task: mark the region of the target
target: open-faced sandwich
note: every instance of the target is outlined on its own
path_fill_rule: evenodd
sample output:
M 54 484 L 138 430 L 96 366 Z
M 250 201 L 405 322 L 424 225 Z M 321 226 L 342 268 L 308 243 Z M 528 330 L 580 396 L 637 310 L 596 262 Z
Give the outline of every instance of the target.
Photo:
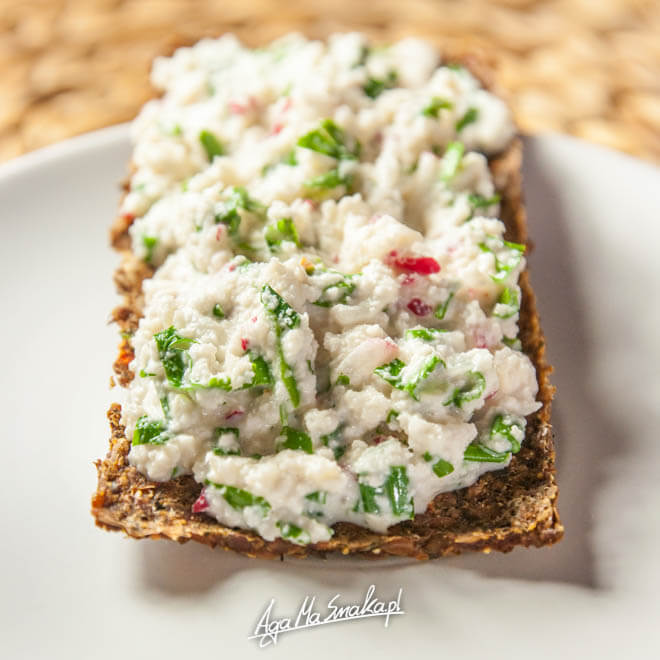
M 91 506 L 98 525 L 135 536 L 195 540 L 262 557 L 332 552 L 433 557 L 468 550 L 508 550 L 517 545 L 546 545 L 561 539 L 550 418 L 551 392 L 542 336 L 525 267 L 526 232 L 520 185 L 521 145 L 506 104 L 492 92 L 482 67 L 468 58 L 446 58 L 425 42 L 409 38 L 387 47 L 374 47 L 360 34 L 333 35 L 326 43 L 291 35 L 260 49 L 246 49 L 232 35 L 202 42 L 155 61 L 151 81 L 163 94 L 146 104 L 133 125 L 134 152 L 120 215 L 113 228 L 113 243 L 124 255 L 115 279 L 125 301 L 113 314 L 124 335 L 115 369 L 126 390 L 125 402 L 110 409 L 112 436 L 109 455 L 97 463 L 99 483 Z

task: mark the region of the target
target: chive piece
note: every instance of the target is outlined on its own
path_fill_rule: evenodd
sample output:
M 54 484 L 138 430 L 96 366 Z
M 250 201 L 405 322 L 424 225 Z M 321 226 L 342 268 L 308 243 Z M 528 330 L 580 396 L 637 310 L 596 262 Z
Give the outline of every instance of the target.
M 440 110 L 445 109 L 451 110 L 454 107 L 452 102 L 441 97 L 434 96 L 428 105 L 422 109 L 421 114 L 428 117 L 438 118 Z
M 155 237 L 144 235 L 146 236 L 142 236 L 142 242 L 145 249 L 146 253 L 143 260 L 147 263 L 151 264 L 153 258 L 153 254 L 159 240 Z
M 326 504 L 326 498 L 327 492 L 318 490 L 305 495 L 305 499 L 322 504 Z
M 336 304 L 343 304 L 354 291 L 357 285 L 351 281 L 353 275 L 342 275 L 342 279 L 325 287 L 317 300 L 313 302 L 314 305 L 322 307 L 329 307 Z
M 233 434 L 238 440 L 240 432 L 238 428 L 234 427 L 216 427 L 213 432 L 215 437 L 218 438 L 222 435 L 229 433 Z
M 398 79 L 398 74 L 394 71 L 389 71 L 385 79 L 380 79 L 369 77 L 362 89 L 366 95 L 375 100 L 383 91 L 395 87 Z
M 376 495 L 379 494 L 380 489 L 368 485 L 360 482 L 358 482 L 359 490 L 359 497 L 353 509 L 354 512 L 375 513 L 379 513 L 380 509 L 376 501 Z
M 282 447 L 289 449 L 295 450 L 299 449 L 309 454 L 313 454 L 313 448 L 310 436 L 302 431 L 286 426 L 281 430 L 286 438 L 286 440 L 282 443 Z
M 258 386 L 270 386 L 274 384 L 274 381 L 269 364 L 263 357 L 252 352 L 249 352 L 249 355 L 253 372 L 253 377 L 249 384 L 243 385 L 241 389 L 246 389 Z
M 238 441 L 239 435 L 239 429 L 232 427 L 216 427 L 214 430 L 214 437 L 216 438 L 216 442 L 223 434 L 233 434 L 235 437 L 235 441 Z M 238 448 L 228 448 L 216 446 L 213 449 L 213 454 L 223 456 L 241 455 L 240 447 Z
M 473 210 L 473 211 L 479 208 L 487 208 L 500 202 L 501 198 L 500 194 L 496 193 L 491 198 L 487 198 L 479 194 L 468 194 L 468 201 Z
M 472 443 L 466 449 L 464 455 L 464 460 L 471 462 L 484 462 L 501 463 L 506 461 L 512 453 L 510 452 L 498 452 L 478 443 Z
M 137 420 L 131 445 L 136 446 L 144 444 L 162 445 L 171 437 L 167 431 L 164 421 L 149 419 L 145 414 Z
M 515 337 L 503 337 L 502 342 L 507 346 L 514 350 L 522 351 L 522 344 L 519 338 Z
M 478 120 L 479 113 L 478 109 L 474 107 L 470 107 L 462 117 L 456 122 L 455 127 L 456 132 L 460 132 L 468 125 Z
M 221 484 L 205 479 L 205 485 L 214 487 L 220 491 L 220 493 L 231 507 L 237 510 L 241 510 L 247 507 L 259 507 L 262 517 L 265 517 L 271 509 L 271 505 L 267 500 L 260 496 L 256 496 L 248 491 L 232 486 Z
M 525 245 L 504 240 L 499 239 L 493 236 L 487 236 L 486 240 L 478 245 L 482 251 L 493 254 L 495 261 L 495 274 L 490 276 L 492 280 L 499 283 L 506 279 L 510 272 L 514 270 L 518 265 L 525 250 Z M 509 249 L 504 261 L 496 254 L 495 249 L 499 252 L 505 247 Z
M 352 174 L 340 174 L 339 169 L 338 168 L 334 168 L 323 174 L 317 176 L 305 181 L 303 184 L 306 187 L 321 190 L 330 190 L 342 185 L 345 186 L 348 192 L 352 191 L 353 179 Z
M 325 119 L 320 124 L 319 128 L 313 130 L 299 138 L 297 145 L 340 160 L 345 159 L 354 160 L 358 158 L 360 150 L 360 143 L 346 135 L 345 132 L 330 119 Z
M 453 179 L 459 170 L 465 149 L 464 144 L 458 141 L 453 141 L 448 144 L 442 159 L 441 172 L 441 180 L 448 184 Z
M 454 292 L 450 292 L 446 300 L 442 303 L 437 306 L 434 312 L 434 315 L 437 319 L 442 320 L 444 319 L 449 305 L 455 294 Z
M 498 298 L 497 303 L 494 308 L 493 315 L 502 319 L 507 319 L 519 312 L 520 306 L 518 294 L 515 288 L 505 287 Z
M 389 475 L 384 484 L 384 490 L 388 497 L 393 513 L 398 516 L 405 515 L 409 518 L 412 518 L 414 514 L 413 501 L 408 492 L 408 487 L 409 481 L 405 466 L 391 466 Z
M 293 368 L 286 362 L 282 347 L 281 337 L 284 332 L 300 326 L 300 315 L 269 285 L 264 285 L 261 294 L 261 301 L 274 322 L 276 334 L 278 355 L 280 363 L 280 377 L 288 392 L 294 408 L 298 407 L 300 400 L 300 396 Z
M 156 375 L 155 373 L 147 372 L 143 369 L 140 369 L 139 374 L 140 377 L 142 378 L 149 377 L 153 377 Z
M 207 130 L 202 130 L 199 134 L 199 139 L 206 153 L 207 157 L 211 163 L 216 156 L 222 156 L 224 153 L 224 148 L 222 144 L 214 134 Z
M 169 382 L 175 387 L 181 387 L 184 373 L 186 368 L 190 363 L 190 359 L 186 351 L 195 340 L 183 337 L 177 333 L 174 327 L 170 327 L 154 335 L 160 358 L 162 364 Z
M 428 451 L 424 453 L 423 457 L 426 462 L 434 462 L 432 469 L 435 474 L 440 478 L 446 476 L 454 471 L 454 466 L 449 462 L 443 459 L 434 457 Z
M 225 315 L 224 311 L 222 307 L 218 302 L 214 306 L 212 311 L 213 315 L 219 319 L 224 319 Z
M 328 434 L 322 435 L 320 439 L 323 445 L 329 447 L 333 452 L 335 460 L 338 460 L 345 453 L 346 449 L 343 441 L 342 427 L 341 423 L 335 430 Z
M 166 419 L 170 419 L 170 412 L 169 399 L 167 394 L 166 394 L 160 398 L 161 409 L 163 410 L 163 413 Z
M 425 341 L 432 341 L 442 334 L 447 332 L 447 329 L 429 328 L 416 328 L 414 329 L 410 329 L 406 331 L 405 336 L 407 338 L 417 338 L 421 339 Z
M 417 389 L 430 375 L 435 369 L 438 364 L 439 364 L 446 369 L 446 364 L 438 355 L 433 355 L 425 364 L 420 372 L 408 383 L 407 383 L 403 389 L 409 393 L 414 400 L 419 401 L 419 396 L 417 393 Z
M 502 436 L 511 443 L 511 451 L 514 455 L 519 452 L 521 445 L 519 440 L 513 435 L 513 429 L 516 428 L 522 433 L 524 430 L 524 422 L 519 421 L 510 415 L 505 415 L 499 414 L 494 418 L 489 435 L 491 439 L 496 439 L 497 436 Z
M 466 374 L 466 381 L 463 386 L 455 388 L 450 398 L 443 404 L 446 406 L 453 405 L 460 409 L 464 403 L 477 399 L 482 395 L 485 389 L 486 383 L 484 376 L 479 372 L 471 371 Z
M 293 523 L 288 522 L 278 521 L 277 526 L 281 531 L 281 537 L 290 541 L 298 545 L 307 545 L 311 540 L 309 533 Z
M 282 218 L 268 225 L 265 230 L 264 236 L 267 244 L 270 250 L 275 252 L 281 245 L 282 241 L 288 241 L 293 242 L 299 249 L 301 245 L 296 227 L 291 218 Z
M 402 389 L 400 373 L 406 365 L 402 361 L 396 358 L 394 360 L 386 364 L 376 368 L 374 372 L 395 388 Z
M 335 384 L 338 385 L 349 386 L 350 384 L 350 379 L 347 375 L 343 374 L 339 374 L 339 376 L 338 376 Z
M 386 423 L 389 424 L 395 419 L 399 416 L 399 412 L 393 409 L 391 409 L 388 413 L 388 414 L 386 418 Z

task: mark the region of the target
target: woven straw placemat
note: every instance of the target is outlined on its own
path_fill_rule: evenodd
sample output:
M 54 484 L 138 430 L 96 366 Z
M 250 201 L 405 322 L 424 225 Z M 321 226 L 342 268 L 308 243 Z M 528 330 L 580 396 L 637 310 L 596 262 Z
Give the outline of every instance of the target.
M 316 38 L 343 29 L 363 30 L 380 42 L 389 42 L 406 35 L 418 35 L 448 46 L 477 49 L 496 61 L 499 84 L 507 90 L 519 124 L 526 132 L 562 131 L 660 163 L 660 2 L 656 0 L 364 0 L 229 0 L 215 2 L 199 0 L 0 0 L 0 161 L 72 135 L 130 119 L 149 96 L 148 71 L 153 56 L 171 51 L 174 44 L 231 31 L 251 45 L 259 44 L 294 29 Z

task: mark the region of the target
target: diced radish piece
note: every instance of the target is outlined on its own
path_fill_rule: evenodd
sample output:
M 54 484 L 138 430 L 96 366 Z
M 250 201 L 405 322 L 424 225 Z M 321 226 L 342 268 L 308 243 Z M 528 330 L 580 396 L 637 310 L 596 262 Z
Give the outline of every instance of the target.
M 233 418 L 244 414 L 244 411 L 237 409 L 238 410 L 234 410 L 225 416 L 225 420 L 228 420 Z
M 208 509 L 210 505 L 205 496 L 205 492 L 203 488 L 200 494 L 196 501 L 193 503 L 192 510 L 193 513 L 198 513 L 203 512 Z
M 407 305 L 407 307 L 411 312 L 417 316 L 426 316 L 432 312 L 432 307 L 424 302 L 418 298 L 413 298 Z
M 422 275 L 429 275 L 440 271 L 440 265 L 433 257 L 394 257 L 391 263 L 398 269 L 408 272 L 416 273 Z
M 249 341 L 248 343 L 248 339 L 244 338 L 241 338 L 241 346 L 243 351 L 246 351 L 248 347 Z

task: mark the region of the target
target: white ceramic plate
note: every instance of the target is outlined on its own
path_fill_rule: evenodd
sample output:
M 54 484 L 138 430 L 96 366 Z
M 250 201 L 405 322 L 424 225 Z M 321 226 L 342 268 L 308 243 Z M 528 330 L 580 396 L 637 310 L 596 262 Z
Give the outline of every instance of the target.
M 88 510 L 96 479 L 92 461 L 106 452 L 108 432 L 104 413 L 115 395 L 107 388 L 118 335 L 106 322 L 116 299 L 110 277 L 118 259 L 108 248 L 107 230 L 115 212 L 129 151 L 126 127 L 121 126 L 78 138 L 10 162 L 0 168 L 1 367 L 2 477 L 0 481 L 2 512 L 0 640 L 5 658 L 205 658 L 236 657 L 337 658 L 404 657 L 427 654 L 437 658 L 579 658 L 584 651 L 597 658 L 659 658 L 660 528 L 660 350 L 658 346 L 660 265 L 660 170 L 624 156 L 559 136 L 526 140 L 525 183 L 532 235 L 537 247 L 530 261 L 558 391 L 554 419 L 558 440 L 560 510 L 567 530 L 564 542 L 548 549 L 518 549 L 508 555 L 467 556 L 424 563 L 350 560 L 257 561 L 191 544 L 180 546 L 162 541 L 136 541 L 96 529 Z M 372 583 L 377 597 L 389 600 L 402 588 L 401 610 L 384 628 L 384 618 L 365 618 L 285 633 L 266 649 L 248 639 L 273 597 L 272 619 L 295 615 L 305 596 L 316 596 L 314 608 L 325 614 L 327 601 L 338 593 L 341 604 L 360 603 Z

